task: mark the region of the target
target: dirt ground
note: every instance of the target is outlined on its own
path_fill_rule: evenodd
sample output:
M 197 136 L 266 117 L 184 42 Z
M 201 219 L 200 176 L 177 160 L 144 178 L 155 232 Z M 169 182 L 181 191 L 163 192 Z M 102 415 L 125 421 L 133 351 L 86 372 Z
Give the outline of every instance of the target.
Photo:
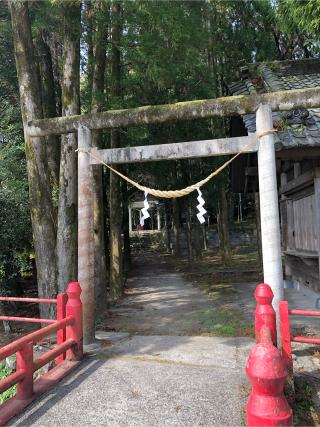
M 248 321 L 241 313 L 241 308 L 233 301 L 234 291 L 228 285 L 222 286 L 217 285 L 216 292 L 207 293 L 205 289 L 195 286 L 189 278 L 176 269 L 175 264 L 169 255 L 146 254 L 134 259 L 134 269 L 131 273 L 126 284 L 125 297 L 117 304 L 106 312 L 103 318 L 99 319 L 98 329 L 114 331 L 122 331 L 134 334 L 153 335 L 171 335 L 252 336 L 252 322 Z

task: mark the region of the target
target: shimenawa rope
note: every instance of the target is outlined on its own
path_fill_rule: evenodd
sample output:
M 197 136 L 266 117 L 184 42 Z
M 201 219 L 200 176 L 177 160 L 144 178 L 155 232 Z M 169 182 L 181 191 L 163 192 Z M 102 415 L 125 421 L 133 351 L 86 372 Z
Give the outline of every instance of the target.
M 150 188 L 139 184 L 112 167 L 103 161 L 97 156 L 91 152 L 80 148 L 76 150 L 86 153 L 97 161 L 105 166 L 110 170 L 137 188 L 142 191 L 160 198 L 175 198 L 182 197 L 188 195 L 201 187 L 221 172 L 240 155 L 244 153 L 248 148 L 256 142 L 255 140 L 249 142 L 243 149 L 222 165 L 217 169 L 211 173 L 204 179 L 192 185 L 180 190 L 159 190 Z M 255 135 L 259 138 L 268 135 L 272 134 L 277 131 L 275 129 L 259 132 Z

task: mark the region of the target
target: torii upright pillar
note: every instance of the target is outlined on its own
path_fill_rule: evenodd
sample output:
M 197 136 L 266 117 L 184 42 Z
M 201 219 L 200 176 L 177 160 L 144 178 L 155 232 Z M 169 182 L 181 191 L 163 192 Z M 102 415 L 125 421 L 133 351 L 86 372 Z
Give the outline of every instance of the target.
M 261 226 L 261 234 L 264 282 L 270 285 L 274 295 L 273 304 L 277 317 L 277 328 L 279 332 L 279 302 L 283 299 L 284 291 L 281 252 L 280 229 L 277 184 L 276 166 L 273 129 L 273 123 L 271 107 L 268 105 L 260 104 L 256 114 L 256 126 L 258 135 L 262 133 L 267 133 L 259 138 L 258 151 L 258 164 L 259 186 L 260 204 Z
M 95 304 L 94 263 L 93 224 L 93 175 L 88 152 L 91 146 L 91 131 L 86 127 L 80 125 L 78 131 L 78 225 L 78 280 L 82 289 L 81 298 L 83 305 L 83 336 L 84 344 L 88 345 L 95 342 Z

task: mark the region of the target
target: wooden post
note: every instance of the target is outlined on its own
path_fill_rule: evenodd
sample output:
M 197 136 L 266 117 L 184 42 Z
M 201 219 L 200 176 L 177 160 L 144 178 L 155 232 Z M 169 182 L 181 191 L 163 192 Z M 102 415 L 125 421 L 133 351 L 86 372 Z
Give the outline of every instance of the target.
M 258 150 L 258 170 L 259 182 L 260 204 L 261 226 L 261 236 L 264 278 L 264 282 L 270 285 L 274 295 L 273 304 L 276 313 L 277 321 L 278 337 L 280 337 L 279 322 L 279 303 L 283 298 L 283 279 L 281 255 L 280 230 L 278 202 L 276 167 L 274 143 L 274 135 L 271 133 L 260 138 Z M 260 104 L 256 114 L 256 122 L 257 132 L 266 132 L 273 130 L 273 124 L 271 106 Z
M 16 354 L 16 372 L 24 371 L 24 376 L 23 380 L 18 383 L 17 386 L 16 398 L 19 400 L 26 400 L 31 398 L 33 394 L 33 343 L 32 341 L 25 344 Z
M 93 178 L 92 167 L 90 164 L 89 155 L 85 152 L 91 148 L 91 130 L 84 126 L 80 126 L 78 130 L 78 146 L 79 150 L 78 155 L 78 280 L 82 289 L 81 298 L 83 306 L 83 336 L 84 344 L 92 344 L 95 340 L 95 295 L 94 272 L 93 213 Z

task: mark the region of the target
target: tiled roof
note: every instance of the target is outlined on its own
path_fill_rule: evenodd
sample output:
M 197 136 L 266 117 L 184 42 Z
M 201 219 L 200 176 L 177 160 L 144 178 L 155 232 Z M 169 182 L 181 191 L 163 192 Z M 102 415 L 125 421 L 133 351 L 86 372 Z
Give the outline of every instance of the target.
M 233 95 L 246 95 L 284 90 L 309 88 L 320 86 L 320 60 L 313 60 L 291 61 L 278 61 L 266 64 L 252 64 L 241 68 L 243 80 L 228 86 Z M 320 143 L 320 109 L 316 108 L 315 109 L 290 111 L 284 112 L 274 112 L 273 117 L 274 127 L 279 130 L 276 134 L 276 149 L 289 148 L 300 146 L 314 146 Z M 244 124 L 249 134 L 256 131 L 255 114 L 243 115 Z

